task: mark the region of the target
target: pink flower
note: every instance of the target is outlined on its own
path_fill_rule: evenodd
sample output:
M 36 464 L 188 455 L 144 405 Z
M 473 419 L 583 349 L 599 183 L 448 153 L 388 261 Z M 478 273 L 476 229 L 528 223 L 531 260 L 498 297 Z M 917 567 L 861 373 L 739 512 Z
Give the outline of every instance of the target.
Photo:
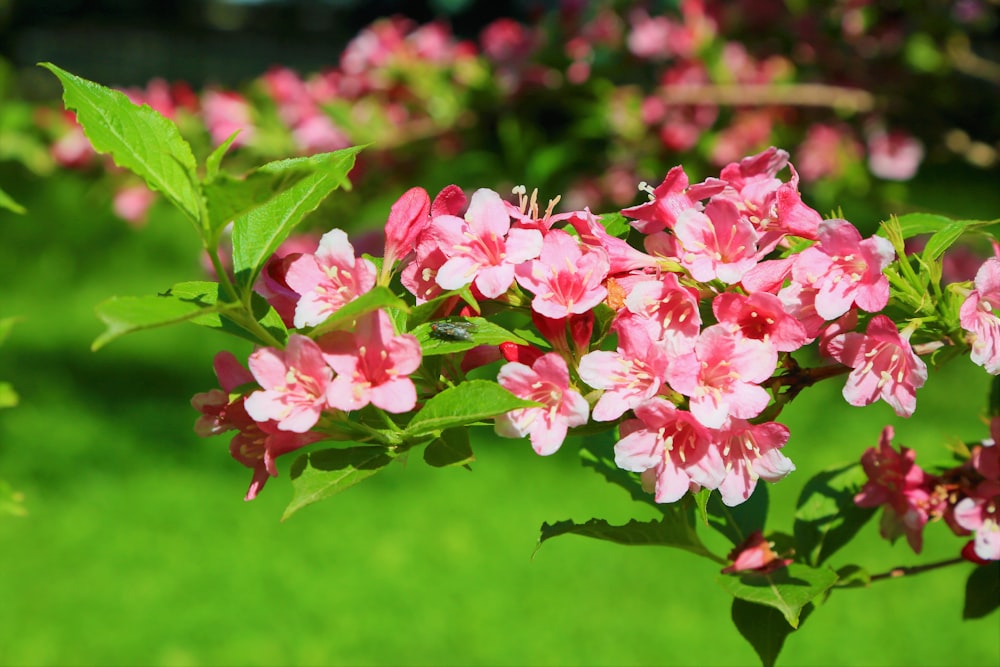
M 667 371 L 667 378 L 672 388 L 690 399 L 690 410 L 701 424 L 709 428 L 720 428 L 732 417 L 748 419 L 759 415 L 769 402 L 769 393 L 757 384 L 769 378 L 775 367 L 775 353 L 763 342 L 737 336 L 732 330 L 723 325 L 713 325 L 702 332 L 695 346 L 695 351 L 672 360 Z
M 754 572 L 761 574 L 766 574 L 787 566 L 792 563 L 794 559 L 782 559 L 773 549 L 773 545 L 764 538 L 762 532 L 757 530 L 727 555 L 732 564 L 723 569 L 721 573 Z
M 909 180 L 916 174 L 924 155 L 924 149 L 922 143 L 914 137 L 901 131 L 894 131 L 887 133 L 883 130 L 876 130 L 868 138 L 868 147 L 869 153 L 868 164 L 871 171 L 877 177 L 889 180 L 905 181 Z
M 841 334 L 831 339 L 826 347 L 827 353 L 841 363 L 853 369 L 843 390 L 843 394 L 848 403 L 855 406 L 865 406 L 881 398 L 891 405 L 898 416 L 910 416 L 916 408 L 916 390 L 923 385 L 927 377 L 926 364 L 913 352 L 907 337 L 902 336 L 891 319 L 883 315 L 877 315 L 869 322 L 865 334 L 855 333 Z
M 1000 560 L 1000 497 L 994 496 L 988 499 L 982 498 L 967 497 L 958 502 L 954 509 L 955 522 L 963 528 L 975 532 L 974 543 L 975 555 L 984 560 Z
M 322 434 L 313 432 L 295 433 L 279 430 L 273 421 L 256 423 L 247 413 L 244 406 L 244 400 L 234 403 L 231 411 L 233 419 L 239 430 L 230 442 L 230 453 L 233 458 L 253 470 L 252 480 L 245 497 L 246 501 L 253 500 L 262 489 L 269 478 L 277 475 L 276 458 L 322 439 Z
M 889 284 L 882 271 L 894 260 L 895 252 L 888 239 L 876 236 L 863 240 L 857 229 L 844 219 L 823 220 L 818 229 L 819 243 L 801 252 L 794 264 L 792 274 L 795 281 L 817 288 L 815 303 L 817 313 L 826 320 L 832 320 L 844 314 L 854 304 L 868 312 L 878 312 L 888 304 Z
M 369 260 L 355 257 L 354 249 L 344 231 L 335 228 L 323 235 L 315 254 L 304 254 L 294 260 L 287 269 L 286 280 L 289 287 L 302 295 L 296 306 L 294 322 L 296 328 L 318 325 L 347 303 L 372 289 L 375 285 L 376 271 L 374 264 Z
M 677 275 L 673 273 L 664 273 L 657 279 L 640 281 L 634 284 L 625 299 L 625 307 L 645 324 L 653 340 L 664 343 L 666 349 L 670 355 L 675 356 L 692 351 L 701 329 L 702 320 L 700 315 L 697 290 L 680 285 Z
M 569 387 L 569 373 L 566 363 L 558 354 L 548 353 L 535 360 L 531 367 L 515 362 L 504 365 L 498 373 L 498 383 L 516 396 L 541 403 L 543 407 L 517 409 L 495 418 L 495 432 L 502 437 L 517 438 L 529 435 L 534 451 L 540 455 L 549 455 L 558 450 L 565 439 L 569 428 L 587 423 L 589 407 L 582 395 Z
M 331 407 L 347 411 L 359 410 L 370 403 L 388 412 L 401 413 L 412 410 L 416 403 L 416 389 L 409 375 L 419 367 L 422 356 L 420 344 L 414 336 L 407 334 L 396 335 L 388 313 L 378 310 L 359 317 L 353 332 L 336 331 L 320 339 L 324 359 L 339 375 L 327 386 L 326 399 Z
M 699 200 L 721 193 L 725 186 L 724 182 L 714 179 L 689 187 L 689 180 L 682 166 L 674 166 L 668 173 L 661 184 L 652 191 L 649 202 L 621 210 L 621 214 L 634 219 L 631 224 L 636 229 L 644 234 L 649 234 L 667 229 L 674 229 L 679 216 L 687 210 L 701 211 L 703 207 Z
M 892 541 L 905 532 L 908 543 L 915 552 L 920 553 L 922 546 L 922 531 L 930 517 L 933 506 L 931 492 L 936 481 L 915 464 L 915 452 L 903 446 L 898 454 L 891 444 L 894 433 L 892 426 L 886 426 L 881 435 L 878 449 L 870 448 L 862 455 L 861 463 L 869 480 L 855 497 L 854 502 L 861 507 L 873 507 L 884 506 L 880 529 L 882 536 Z
M 385 229 L 386 236 L 383 269 L 384 274 L 390 271 L 394 262 L 405 257 L 416 249 L 418 239 L 430 222 L 429 216 L 431 203 L 428 193 L 423 188 L 415 187 L 407 191 L 392 205 Z
M 538 259 L 516 266 L 515 273 L 517 282 L 535 295 L 531 303 L 532 310 L 550 319 L 559 319 L 589 311 L 604 300 L 608 292 L 603 284 L 610 267 L 608 256 L 603 251 L 585 246 L 563 230 L 553 230 L 546 235 Z
M 625 470 L 642 473 L 644 481 L 648 479 L 654 483 L 656 503 L 676 502 L 693 486 L 698 487 L 706 480 L 695 467 L 705 455 L 709 448 L 709 433 L 690 413 L 676 408 L 673 404 L 656 396 L 635 408 L 636 419 L 624 421 L 619 428 L 623 438 L 614 446 L 616 465 Z M 701 481 L 695 481 L 692 477 L 693 473 Z
M 1000 374 L 1000 318 L 998 314 L 1000 306 L 1000 258 L 993 257 L 985 261 L 977 272 L 975 279 L 975 287 L 962 305 L 960 311 L 960 325 L 971 334 L 971 357 L 973 362 L 985 368 L 987 372 L 993 375 Z
M 203 438 L 238 428 L 238 424 L 234 423 L 228 413 L 234 402 L 242 402 L 242 397 L 233 402 L 231 395 L 238 387 L 254 382 L 253 376 L 245 369 L 230 351 L 221 351 L 215 355 L 213 366 L 221 388 L 195 394 L 191 400 L 192 407 L 202 413 L 195 424 L 194 431 Z
M 130 223 L 134 226 L 140 226 L 145 223 L 149 208 L 156 199 L 156 194 L 143 184 L 138 184 L 121 189 L 115 193 L 113 203 L 113 210 L 118 217 Z
M 246 145 L 255 137 L 255 130 L 251 115 L 251 107 L 241 95 L 235 92 L 229 91 L 207 90 L 202 94 L 202 110 L 205 124 L 211 135 L 214 145 L 219 145 L 235 132 L 240 131 L 231 146 L 236 147 Z
M 750 223 L 739 212 L 735 204 L 725 199 L 714 199 L 707 206 L 704 213 L 690 208 L 679 216 L 675 229 L 676 236 L 681 246 L 679 260 L 695 280 L 706 282 L 717 279 L 727 284 L 738 283 L 745 273 L 757 264 L 757 234 Z
M 627 410 L 635 408 L 659 392 L 667 365 L 667 355 L 663 349 L 654 345 L 642 324 L 629 318 L 618 318 L 615 328 L 618 333 L 618 348 L 616 352 L 598 350 L 588 353 L 580 359 L 578 371 L 581 379 L 593 388 L 605 390 L 593 408 L 593 419 L 597 421 L 611 421 L 623 415 Z
M 785 311 L 782 301 L 774 295 L 764 292 L 758 292 L 748 296 L 734 293 L 726 292 L 715 297 L 712 302 L 712 309 L 719 322 L 729 324 L 744 337 L 769 343 L 776 350 L 782 352 L 792 352 L 806 344 L 809 339 L 803 325 L 794 317 Z
M 497 193 L 485 188 L 474 192 L 464 219 L 451 215 L 444 215 L 433 218 L 431 225 L 439 246 L 448 259 L 437 271 L 436 282 L 446 290 L 458 289 L 472 282 L 485 298 L 496 298 L 505 293 L 513 282 L 515 266 L 538 256 L 542 248 L 542 235 L 538 230 L 516 228 L 511 230 L 511 220 L 506 206 Z
M 332 378 L 332 372 L 323 359 L 322 352 L 313 340 L 298 334 L 291 334 L 286 349 L 262 348 L 250 355 L 248 362 L 250 371 L 263 389 L 254 392 L 246 399 L 246 411 L 256 422 L 277 421 L 279 429 L 299 433 L 309 431 L 317 422 L 326 405 L 326 392 Z
M 742 419 L 732 419 L 724 428 L 713 436 L 714 449 L 720 454 L 724 476 L 718 486 L 724 505 L 737 506 L 751 497 L 759 478 L 775 483 L 795 469 L 794 464 L 779 451 L 787 443 L 790 433 L 785 425 L 774 422 L 752 424 Z

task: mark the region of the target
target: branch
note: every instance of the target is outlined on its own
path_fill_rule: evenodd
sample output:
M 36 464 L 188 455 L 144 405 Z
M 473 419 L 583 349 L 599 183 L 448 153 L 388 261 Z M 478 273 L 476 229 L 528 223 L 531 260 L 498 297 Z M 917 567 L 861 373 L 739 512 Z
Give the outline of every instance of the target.
M 898 567 L 882 573 L 871 576 L 870 582 L 874 582 L 879 580 L 892 579 L 913 575 L 932 570 L 965 562 L 969 562 L 961 557 L 924 565 L 908 567 Z
M 672 104 L 698 104 L 728 106 L 797 106 L 828 107 L 852 113 L 869 111 L 875 107 L 875 97 L 866 90 L 821 84 L 742 85 L 736 84 L 684 84 L 663 86 L 660 99 Z

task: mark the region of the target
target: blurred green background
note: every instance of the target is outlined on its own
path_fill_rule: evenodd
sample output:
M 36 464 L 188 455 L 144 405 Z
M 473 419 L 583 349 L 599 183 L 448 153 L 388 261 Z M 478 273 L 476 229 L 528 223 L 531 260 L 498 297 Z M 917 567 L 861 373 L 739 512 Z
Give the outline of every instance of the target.
M 553 457 L 538 458 L 527 443 L 478 436 L 473 471 L 430 469 L 416 457 L 282 523 L 278 520 L 291 495 L 287 474 L 292 459 L 278 461 L 281 473 L 252 504 L 242 501 L 251 473 L 228 457 L 228 438 L 197 439 L 189 396 L 216 386 L 210 360 L 223 347 L 245 358 L 250 347 L 192 325 L 130 335 L 93 354 L 88 348 L 101 329 L 92 307 L 112 295 L 145 295 L 200 276 L 199 250 L 185 222 L 161 201 L 154 205 L 148 225 L 138 231 L 112 216 L 109 189 L 88 175 L 63 171 L 44 180 L 13 163 L 0 163 L 0 185 L 29 210 L 24 217 L 0 211 L 0 317 L 22 317 L 0 352 L 0 381 L 11 381 L 21 397 L 20 406 L 0 412 L 0 477 L 25 495 L 26 517 L 0 516 L 0 665 L 750 665 L 758 659 L 729 621 L 730 597 L 713 582 L 719 567 L 684 553 L 649 547 L 630 548 L 568 536 L 534 549 L 542 521 L 650 518 L 648 510 L 579 465 L 574 441 Z M 837 591 L 787 642 L 778 665 L 999 665 L 997 617 L 961 622 L 965 581 L 973 566 L 965 564 L 880 584 L 875 591 Z M 983 416 L 989 379 L 981 369 L 961 360 L 931 374 L 912 420 L 899 419 L 883 403 L 857 410 L 843 402 L 838 379 L 804 394 L 783 415 L 793 434 L 786 450 L 799 470 L 770 489 L 778 530 L 790 530 L 792 507 L 805 481 L 821 469 L 856 460 L 888 423 L 896 426 L 896 442 L 916 449 L 922 463 L 948 462 L 947 444 L 987 436 Z M 1000 213 L 998 173 L 953 164 L 927 166 L 911 184 L 886 184 L 892 207 L 876 211 L 868 200 L 842 202 L 843 215 L 869 233 L 888 214 L 922 209 L 962 218 L 996 218 Z M 7 46 L 26 62 L 44 58 L 105 82 L 127 80 L 138 60 L 72 48 L 94 44 L 94 33 L 78 29 L 68 9 L 55 32 L 14 26 Z M 938 523 L 928 527 L 923 555 L 881 541 L 874 521 L 831 564 L 859 563 L 874 572 L 954 557 L 963 542 Z M 169 62 L 223 78 L 228 71 L 212 58 L 188 60 L 185 41 Z M 165 12 L 199 3 L 161 2 Z M 465 188 L 494 187 L 495 183 L 459 182 Z M 524 3 L 497 3 L 496 11 Z M 718 552 L 727 547 L 709 535 Z
M 746 665 L 757 658 L 728 622 L 729 599 L 714 582 L 716 566 L 680 552 L 648 547 L 629 548 L 572 537 L 559 538 L 533 554 L 541 522 L 601 517 L 618 523 L 647 512 L 578 463 L 573 442 L 552 458 L 536 457 L 526 442 L 480 438 L 472 471 L 427 468 L 417 457 L 280 524 L 281 510 L 290 497 L 288 459 L 257 501 L 241 500 L 251 474 L 228 457 L 226 437 L 203 441 L 194 435 L 189 396 L 214 386 L 210 359 L 222 345 L 246 355 L 239 343 L 193 326 L 138 333 L 91 354 L 89 344 L 101 330 L 92 306 L 112 294 L 146 294 L 199 274 L 198 253 L 184 221 L 160 202 L 146 228 L 138 232 L 109 215 L 108 193 L 86 178 L 67 172 L 42 182 L 9 165 L 0 169 L 0 180 L 29 210 L 28 216 L 1 215 L 0 270 L 3 315 L 23 316 L 0 353 L 0 378 L 13 381 L 23 401 L 0 415 L 0 472 L 26 496 L 27 518 L 0 517 L 0 665 L 219 665 L 337 664 Z M 997 665 L 1000 657 L 996 618 L 960 621 L 965 579 L 973 566 L 962 565 L 903 580 L 883 581 L 876 591 L 839 591 L 789 639 L 779 665 Z M 836 381 L 803 396 L 785 413 L 793 434 L 786 451 L 799 470 L 772 490 L 772 503 L 791 507 L 805 479 L 819 469 L 857 458 L 888 422 L 896 425 L 898 442 L 916 448 L 923 462 L 946 461 L 945 443 L 985 437 L 981 416 L 989 382 L 982 370 L 960 361 L 932 374 L 913 420 L 901 420 L 882 404 L 859 410 L 845 405 Z M 991 180 L 954 172 L 928 174 L 906 191 L 907 205 L 980 218 L 1000 212 L 1000 196 Z M 874 521 L 832 564 L 860 563 L 874 571 L 952 557 L 963 543 L 940 524 L 929 526 L 924 556 L 879 541 Z M 791 511 L 777 513 L 787 522 L 769 528 L 790 529 Z

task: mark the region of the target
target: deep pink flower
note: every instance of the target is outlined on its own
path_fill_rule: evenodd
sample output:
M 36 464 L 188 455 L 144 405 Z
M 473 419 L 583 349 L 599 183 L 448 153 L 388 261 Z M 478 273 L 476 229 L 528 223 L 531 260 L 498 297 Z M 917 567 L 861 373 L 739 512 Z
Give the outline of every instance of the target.
M 430 224 L 430 197 L 424 188 L 414 187 L 406 192 L 392 205 L 385 227 L 385 243 L 384 260 L 382 272 L 386 274 L 390 272 L 395 261 L 403 258 L 416 249 L 418 239 L 423 231 Z
M 597 421 L 611 421 L 623 415 L 627 410 L 635 408 L 658 393 L 662 384 L 667 365 L 667 354 L 661 347 L 654 345 L 643 325 L 632 318 L 618 318 L 615 326 L 618 336 L 618 347 L 616 352 L 597 350 L 586 354 L 580 360 L 578 370 L 581 379 L 595 389 L 604 389 L 603 393 L 593 408 L 593 419 Z
M 516 280 L 520 285 L 534 294 L 531 304 L 532 310 L 548 318 L 557 319 L 590 311 L 606 297 L 607 291 L 603 284 L 610 267 L 609 259 L 605 252 L 584 245 L 562 230 L 552 230 L 545 237 L 539 257 L 535 260 L 518 265 L 515 270 Z
M 234 401 L 231 395 L 237 387 L 254 382 L 254 378 L 248 370 L 244 368 L 230 351 L 219 351 L 213 361 L 213 367 L 221 388 L 195 394 L 191 400 L 191 405 L 202 414 L 195 423 L 194 431 L 203 438 L 240 427 L 235 424 L 228 413 Z M 238 397 L 237 401 L 242 402 L 242 397 Z
M 864 334 L 856 333 L 841 334 L 831 339 L 825 348 L 830 357 L 853 369 L 843 390 L 844 399 L 851 405 L 865 406 L 881 398 L 891 405 L 898 416 L 910 416 L 916 408 L 916 390 L 922 387 L 927 377 L 927 366 L 914 352 L 909 343 L 908 336 L 901 335 L 893 321 L 884 315 L 877 315 L 871 319 Z
M 246 398 L 246 411 L 256 422 L 275 421 L 281 430 L 302 433 L 309 431 L 317 422 L 326 405 L 326 395 L 333 373 L 324 360 L 322 352 L 317 344 L 307 337 L 294 333 L 289 337 L 286 349 L 262 348 L 251 354 L 248 361 L 250 371 L 262 388 Z
M 741 215 L 735 204 L 725 199 L 714 199 L 706 207 L 704 213 L 690 208 L 679 216 L 675 229 L 676 236 L 681 246 L 679 256 L 681 264 L 689 271 L 695 280 L 706 282 L 717 279 L 727 284 L 739 283 L 745 273 L 757 264 L 757 234 L 750 223 Z
M 370 260 L 356 257 L 354 249 L 345 232 L 339 229 L 334 229 L 323 235 L 315 254 L 303 254 L 292 262 L 287 269 L 286 279 L 288 286 L 302 295 L 296 306 L 294 323 L 297 328 L 318 325 L 347 303 L 372 289 L 376 280 L 376 268 Z
M 960 310 L 960 325 L 971 334 L 971 357 L 973 362 L 984 367 L 987 372 L 993 375 L 1000 374 L 1000 300 L 1000 258 L 994 257 L 986 260 L 978 270 L 975 279 L 975 288 L 963 303 Z
M 597 216 L 592 215 L 588 208 L 580 212 L 575 212 L 567 216 L 569 224 L 574 228 L 583 244 L 589 247 L 605 253 L 608 257 L 609 263 L 608 273 L 612 275 L 621 274 L 638 270 L 657 267 L 658 262 L 656 258 L 637 250 L 623 240 L 609 235 Z
M 474 192 L 464 219 L 451 215 L 444 215 L 433 218 L 431 224 L 432 233 L 442 251 L 449 259 L 437 270 L 436 281 L 445 290 L 458 289 L 472 282 L 485 298 L 496 298 L 504 294 L 513 282 L 515 266 L 538 256 L 542 248 L 542 235 L 538 230 L 517 228 L 511 229 L 510 215 L 503 200 L 493 190 L 481 189 Z
M 702 321 L 699 306 L 697 290 L 682 286 L 675 273 L 663 273 L 656 279 L 643 280 L 633 284 L 625 299 L 625 307 L 646 325 L 652 339 L 663 344 L 669 355 L 675 356 L 692 351 L 701 329 Z
M 515 361 L 504 365 L 498 373 L 498 383 L 516 396 L 541 403 L 543 407 L 517 409 L 495 418 L 495 432 L 502 437 L 517 438 L 529 436 L 534 450 L 541 455 L 549 455 L 558 450 L 565 439 L 569 428 L 587 423 L 589 407 L 585 399 L 575 390 L 569 387 L 569 373 L 566 363 L 558 354 L 548 353 L 538 358 L 530 367 Z
M 423 355 L 417 337 L 407 334 L 396 334 L 389 316 L 385 311 L 377 310 L 359 317 L 353 332 L 335 331 L 320 339 L 323 358 L 339 374 L 328 386 L 326 392 L 327 403 L 332 407 L 347 411 L 359 410 L 370 403 L 388 412 L 401 413 L 412 410 L 416 403 L 416 389 L 409 375 L 419 367 Z
M 760 414 L 770 401 L 770 395 L 758 384 L 769 378 L 775 367 L 775 356 L 773 349 L 760 341 L 739 337 L 725 325 L 713 325 L 702 332 L 695 346 L 695 351 L 672 360 L 667 371 L 667 378 L 672 388 L 690 399 L 690 410 L 700 423 L 709 428 L 720 428 L 732 417 L 749 419 Z
M 689 412 L 677 409 L 673 404 L 659 397 L 655 397 L 635 407 L 636 419 L 624 421 L 620 426 L 621 438 L 614 448 L 616 465 L 625 470 L 643 473 L 643 479 L 653 481 L 655 491 L 654 500 L 659 503 L 676 502 L 693 486 L 697 488 L 707 481 L 698 472 L 696 466 L 709 450 L 709 433 Z M 692 479 L 693 471 L 698 481 Z
M 290 287 L 287 282 L 287 273 L 291 264 L 304 253 L 315 253 L 320 239 L 312 234 L 302 234 L 289 237 L 267 261 L 254 287 L 255 291 L 262 295 L 280 316 L 286 327 L 293 328 L 296 307 L 301 295 Z
M 725 183 L 715 178 L 689 187 L 689 180 L 682 166 L 674 166 L 668 173 L 661 184 L 651 191 L 649 202 L 624 209 L 620 212 L 625 216 L 634 219 L 631 223 L 633 227 L 644 234 L 648 234 L 674 228 L 680 215 L 688 210 L 704 210 L 700 200 L 716 195 L 724 189 Z
M 712 302 L 712 309 L 718 321 L 730 325 L 744 337 L 767 342 L 780 352 L 792 352 L 806 344 L 809 339 L 803 325 L 794 317 L 785 311 L 782 301 L 777 297 L 765 292 L 759 292 L 749 295 L 726 292 L 715 297 Z
M 827 320 L 832 320 L 844 314 L 854 304 L 865 311 L 875 313 L 887 306 L 889 295 L 889 283 L 882 271 L 894 260 L 895 252 L 889 239 L 876 236 L 863 240 L 857 229 L 846 220 L 824 220 L 818 227 L 819 242 L 799 254 L 794 264 L 792 274 L 795 281 L 817 288 L 815 303 L 817 313 Z
M 935 483 L 934 478 L 926 474 L 915 462 L 915 452 L 905 446 L 897 453 L 891 444 L 895 429 L 886 425 L 881 435 L 878 448 L 870 448 L 864 452 L 860 462 L 869 480 L 853 500 L 860 507 L 875 507 L 884 506 L 880 529 L 882 536 L 893 541 L 901 534 L 905 534 L 908 542 L 915 552 L 920 553 L 922 546 L 922 531 L 934 509 L 931 492 Z

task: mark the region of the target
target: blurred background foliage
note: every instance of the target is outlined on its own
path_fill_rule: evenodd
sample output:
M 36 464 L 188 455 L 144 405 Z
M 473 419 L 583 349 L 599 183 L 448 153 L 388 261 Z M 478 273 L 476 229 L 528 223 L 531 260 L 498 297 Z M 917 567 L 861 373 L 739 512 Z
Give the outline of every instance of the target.
M 358 233 L 383 223 L 390 203 L 411 185 L 507 188 L 519 182 L 605 211 L 637 202 L 639 180 L 657 182 L 672 164 L 684 163 L 694 179 L 717 173 L 721 147 L 787 146 L 797 167 L 816 159 L 835 170 L 802 184 L 805 199 L 825 214 L 834 208 L 868 232 L 890 213 L 924 209 L 961 218 L 996 218 L 1000 208 L 996 2 L 707 2 L 716 29 L 697 52 L 637 55 L 625 33 L 660 13 L 687 27 L 679 12 L 701 3 L 618 3 L 618 41 L 582 30 L 602 14 L 591 3 L 448 1 L 129 2 L 125 0 L 0 0 L 0 186 L 29 210 L 23 217 L 0 211 L 0 318 L 20 316 L 0 352 L 0 380 L 12 382 L 21 403 L 0 413 L 0 477 L 23 495 L 28 516 L 0 518 L 0 665 L 546 664 L 745 665 L 757 659 L 728 623 L 729 597 L 711 583 L 714 567 L 682 553 L 564 538 L 532 554 L 542 521 L 647 518 L 642 509 L 577 463 L 572 442 L 555 457 L 539 459 L 526 443 L 480 437 L 473 471 L 429 469 L 417 460 L 392 468 L 348 493 L 278 523 L 290 492 L 279 477 L 252 505 L 241 501 L 250 473 L 229 459 L 226 438 L 198 440 L 186 397 L 215 385 L 210 360 L 222 344 L 244 357 L 250 350 L 193 326 L 143 332 L 92 355 L 88 346 L 101 330 L 92 306 L 113 294 L 146 294 L 201 275 L 199 249 L 172 208 L 155 199 L 127 226 L 115 215 L 115 198 L 134 184 L 93 157 L 72 165 L 52 150 L 73 127 L 58 111 L 56 81 L 32 65 L 42 59 L 103 83 L 149 90 L 150 79 L 188 83 L 199 104 L 175 117 L 203 157 L 214 142 L 204 112 L 204 90 L 237 92 L 246 101 L 258 141 L 236 148 L 228 163 L 237 169 L 302 151 L 264 73 L 276 65 L 290 67 L 302 81 L 344 67 L 340 52 L 381 16 L 406 15 L 411 22 L 395 24 L 403 40 L 433 19 L 447 27 L 448 59 L 362 68 L 359 75 L 392 72 L 392 86 L 322 99 L 319 108 L 353 141 L 374 141 L 356 176 L 357 187 L 312 216 L 316 228 L 347 227 Z M 960 621 L 965 566 L 882 583 L 877 591 L 839 591 L 790 638 L 779 664 L 996 665 L 1000 660 L 994 618 Z M 773 505 L 793 505 L 803 480 L 821 469 L 857 459 L 887 423 L 926 460 L 948 459 L 947 443 L 981 439 L 988 377 L 962 361 L 932 374 L 913 420 L 900 420 L 885 405 L 849 409 L 834 382 L 805 394 L 785 412 L 793 437 L 785 451 L 802 471 L 770 489 Z M 748 70 L 773 89 L 783 83 L 820 83 L 874 94 L 871 109 L 721 104 L 709 122 L 690 115 L 700 104 L 669 102 L 667 80 L 700 62 L 716 96 L 731 71 L 731 42 L 744 45 Z M 880 541 L 874 522 L 842 558 L 868 563 L 873 572 L 953 556 L 961 545 L 942 525 L 930 526 L 924 556 Z M 540 84 L 507 52 L 488 55 L 483 30 L 501 16 L 539 27 Z M 911 178 L 884 178 L 871 169 L 873 122 L 919 142 L 922 150 Z M 798 151 L 814 126 L 834 127 L 833 141 L 813 153 Z M 377 113 L 400 104 L 404 121 L 435 121 L 433 132 Z M 693 143 L 683 148 L 673 130 L 693 127 Z M 475 45 L 471 61 L 459 58 L 463 41 Z

